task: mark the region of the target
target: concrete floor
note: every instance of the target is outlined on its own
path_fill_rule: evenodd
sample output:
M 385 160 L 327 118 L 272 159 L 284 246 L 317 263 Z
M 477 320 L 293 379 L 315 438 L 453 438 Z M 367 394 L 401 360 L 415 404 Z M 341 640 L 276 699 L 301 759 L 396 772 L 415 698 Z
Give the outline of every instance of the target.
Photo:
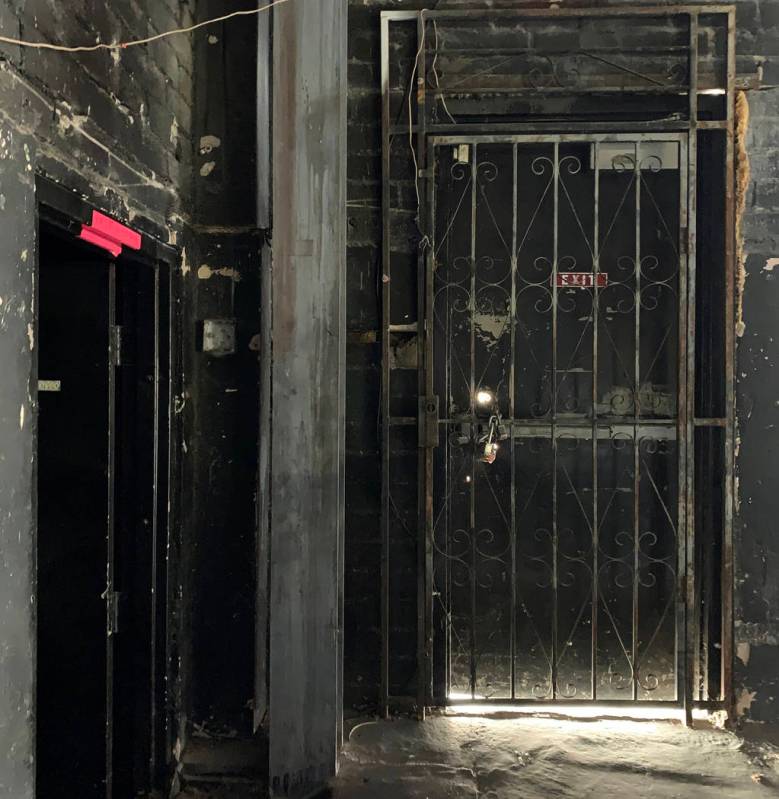
M 353 728 L 331 796 L 335 799 L 535 799 L 598 797 L 706 799 L 756 799 L 779 795 L 779 749 L 767 743 L 744 740 L 729 732 L 710 729 L 687 729 L 679 723 L 617 720 L 563 720 L 548 718 L 489 718 L 466 715 L 432 717 L 422 724 L 406 719 L 368 722 Z

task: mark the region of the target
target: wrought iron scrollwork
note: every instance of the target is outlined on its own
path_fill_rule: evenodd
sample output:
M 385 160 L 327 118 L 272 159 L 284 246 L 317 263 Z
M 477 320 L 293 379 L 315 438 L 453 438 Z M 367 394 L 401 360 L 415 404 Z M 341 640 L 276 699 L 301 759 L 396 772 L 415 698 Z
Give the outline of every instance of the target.
M 453 160 L 440 168 L 436 192 L 448 192 L 445 209 L 441 201 L 433 250 L 434 357 L 439 364 L 437 393 L 443 396 L 450 436 L 444 436 L 434 530 L 435 580 L 449 604 L 444 617 L 450 643 L 450 683 L 476 697 L 508 692 L 536 699 L 588 699 L 593 690 L 615 698 L 666 697 L 674 688 L 672 632 L 676 594 L 676 497 L 673 486 L 678 455 L 672 424 L 666 437 L 656 431 L 657 419 L 676 414 L 656 367 L 674 340 L 679 307 L 680 259 L 672 244 L 679 222 L 665 218 L 654 191 L 663 179 L 678 190 L 678 168 L 668 168 L 657 153 L 642 154 L 638 139 L 605 165 L 562 146 L 536 147 L 520 160 L 521 144 L 513 146 L 513 158 L 480 145 L 470 148 L 468 163 Z M 502 410 L 495 416 L 509 431 L 492 461 L 480 462 L 492 430 L 490 418 L 476 418 L 475 393 L 488 384 Z M 604 272 L 609 280 L 601 286 L 561 289 L 554 280 L 558 272 Z M 601 201 L 599 227 L 593 230 L 594 209 L 583 206 L 597 170 L 601 196 L 610 191 L 608 206 Z M 609 385 L 587 365 L 597 361 L 609 376 Z M 513 658 L 514 685 L 507 688 L 509 668 L 500 658 Z M 506 656 L 506 637 L 516 636 L 515 651 Z M 561 209 L 565 210 L 568 228 L 558 232 Z M 597 626 L 595 644 L 581 644 Z M 559 331 L 564 328 L 569 338 L 563 351 Z M 471 425 L 466 436 L 457 425 Z

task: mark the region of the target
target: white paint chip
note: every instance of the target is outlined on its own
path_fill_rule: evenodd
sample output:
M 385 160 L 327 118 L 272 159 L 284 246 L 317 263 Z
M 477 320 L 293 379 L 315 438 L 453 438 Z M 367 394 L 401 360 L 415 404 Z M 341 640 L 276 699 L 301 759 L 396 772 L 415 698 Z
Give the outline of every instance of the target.
M 743 689 L 737 699 L 735 708 L 737 716 L 743 716 L 746 711 L 749 710 L 757 695 L 757 692 Z
M 200 138 L 199 149 L 201 154 L 205 155 L 220 147 L 221 145 L 221 139 L 213 135 L 205 135 Z
M 217 36 L 213 35 L 209 35 L 208 38 L 208 43 L 212 45 L 218 43 L 219 40 Z
M 763 271 L 768 272 L 772 272 L 776 266 L 779 266 L 779 258 L 775 257 L 767 259 L 765 266 L 763 267 Z
M 198 278 L 202 280 L 207 280 L 214 276 L 219 276 L 229 278 L 235 282 L 239 282 L 241 278 L 240 274 L 236 269 L 231 267 L 213 268 L 206 264 L 204 264 L 199 267 L 197 274 Z
M 746 667 L 749 663 L 751 648 L 749 642 L 741 642 L 737 644 L 736 655 Z
M 206 177 L 210 175 L 213 171 L 216 165 L 216 163 L 212 161 L 204 163 L 200 170 L 200 176 Z

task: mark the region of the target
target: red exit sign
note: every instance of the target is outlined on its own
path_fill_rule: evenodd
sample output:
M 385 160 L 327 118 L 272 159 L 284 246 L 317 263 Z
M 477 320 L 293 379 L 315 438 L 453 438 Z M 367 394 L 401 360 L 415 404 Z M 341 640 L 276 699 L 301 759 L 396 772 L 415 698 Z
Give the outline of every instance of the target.
M 558 272 L 556 275 L 556 287 L 591 288 L 596 287 L 603 288 L 608 285 L 608 275 L 605 273 L 577 272 Z

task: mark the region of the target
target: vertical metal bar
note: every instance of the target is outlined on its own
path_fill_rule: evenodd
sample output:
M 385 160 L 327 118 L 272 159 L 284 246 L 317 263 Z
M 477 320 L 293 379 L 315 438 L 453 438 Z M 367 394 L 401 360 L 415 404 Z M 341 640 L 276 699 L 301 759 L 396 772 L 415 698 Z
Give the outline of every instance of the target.
M 389 717 L 390 656 L 389 643 L 390 619 L 390 384 L 390 289 L 391 269 L 390 246 L 390 181 L 391 177 L 389 44 L 389 19 L 382 14 L 380 26 L 381 50 L 382 132 L 382 273 L 381 277 L 382 305 L 381 418 L 381 461 L 382 467 L 381 504 L 381 627 L 382 633 L 380 701 L 382 716 Z
M 154 352 L 153 441 L 153 502 L 151 548 L 151 579 L 150 583 L 151 601 L 150 627 L 151 631 L 150 642 L 150 728 L 149 732 L 150 748 L 149 753 L 150 785 L 154 786 L 157 770 L 157 659 L 158 611 L 159 601 L 157 587 L 159 583 L 159 562 L 158 553 L 160 501 L 159 492 L 160 427 L 161 423 L 160 392 L 161 375 L 160 364 L 161 351 L 160 338 L 161 311 L 160 304 L 160 266 L 158 262 L 154 267 Z
M 553 148 L 553 249 L 552 276 L 552 376 L 551 439 L 553 458 L 552 483 L 552 576 L 553 597 L 551 694 L 554 700 L 557 696 L 558 636 L 558 566 L 557 561 L 558 549 L 557 506 L 558 480 L 557 475 L 557 437 L 556 433 L 558 376 L 557 369 L 558 322 L 557 315 L 557 280 L 559 249 L 559 141 L 555 141 Z
M 732 720 L 734 716 L 733 673 L 734 643 L 733 608 L 734 570 L 733 533 L 735 450 L 735 284 L 736 265 L 735 232 L 736 227 L 734 186 L 735 180 L 735 107 L 734 91 L 736 70 L 735 45 L 735 9 L 730 9 L 727 14 L 727 60 L 726 113 L 727 117 L 725 179 L 726 193 L 725 220 L 725 414 L 727 421 L 725 432 L 725 475 L 722 565 L 722 669 L 720 694 Z
M 428 391 L 428 375 L 432 376 L 428 363 L 427 320 L 427 281 L 425 277 L 428 263 L 427 246 L 427 202 L 429 198 L 430 180 L 425 176 L 427 191 L 419 192 L 420 175 L 418 165 L 429 166 L 427 156 L 426 124 L 428 115 L 426 85 L 427 78 L 426 31 L 425 11 L 421 10 L 417 18 L 417 38 L 416 87 L 409 85 L 409 90 L 416 99 L 416 123 L 417 127 L 416 146 L 417 172 L 415 176 L 418 198 L 417 219 L 423 241 L 418 254 L 418 269 L 417 336 L 418 372 L 418 396 L 432 396 L 432 390 Z M 418 669 L 417 702 L 419 719 L 424 719 L 427 707 L 430 703 L 432 670 L 430 658 L 432 653 L 431 626 L 432 583 L 431 566 L 432 549 L 429 540 L 429 534 L 432 527 L 432 449 L 428 446 L 419 449 L 418 458 Z
M 688 146 L 688 184 L 687 269 L 687 330 L 684 338 L 686 347 L 685 438 L 685 503 L 686 573 L 685 578 L 687 611 L 686 616 L 686 658 L 684 703 L 686 723 L 692 725 L 692 706 L 698 657 L 699 609 L 695 607 L 696 580 L 695 573 L 695 529 L 694 496 L 695 473 L 694 446 L 694 427 L 692 417 L 694 412 L 695 326 L 695 245 L 696 207 L 695 194 L 697 170 L 698 63 L 698 14 L 690 14 L 690 134 Z
M 106 799 L 113 799 L 113 762 L 115 649 L 111 616 L 114 610 L 115 572 L 115 552 L 116 442 L 117 436 L 116 425 L 117 381 L 116 366 L 112 350 L 112 344 L 117 318 L 117 300 L 116 267 L 113 261 L 109 266 L 108 310 L 109 340 L 109 350 L 107 354 L 108 370 L 107 494 L 107 543 L 106 566 L 106 589 L 105 594 L 107 614 L 106 619 L 106 724 L 105 737 Z
M 688 411 L 687 406 L 687 327 L 689 254 L 684 255 L 689 246 L 689 236 L 691 188 L 695 178 L 690 176 L 690 165 L 694 163 L 690 151 L 691 140 L 694 134 L 688 134 L 680 144 L 680 176 L 679 185 L 680 199 L 679 268 L 679 319 L 677 379 L 678 383 L 677 399 L 678 433 L 677 439 L 679 471 L 678 480 L 678 504 L 677 539 L 678 562 L 677 567 L 679 576 L 676 601 L 676 676 L 677 682 L 676 699 L 682 706 L 687 706 L 687 621 L 688 610 L 687 593 L 687 462 Z
M 515 141 L 512 145 L 512 241 L 510 319 L 510 361 L 509 404 L 508 411 L 510 422 L 510 514 L 511 578 L 510 643 L 510 663 L 511 699 L 516 699 L 517 617 L 516 607 L 517 603 L 516 545 L 517 541 L 516 522 L 516 459 L 513 420 L 516 415 L 515 403 L 516 355 L 516 311 L 518 206 L 518 146 Z
M 423 317 L 418 325 L 418 335 L 423 329 L 425 346 L 424 359 L 424 390 L 427 397 L 432 398 L 434 394 L 434 355 L 433 346 L 434 316 L 434 253 L 432 243 L 434 239 L 436 222 L 434 197 L 436 156 L 434 147 L 427 154 L 427 174 L 426 187 L 427 205 L 430 215 L 428 233 L 430 240 L 425 252 L 424 264 L 425 268 Z M 425 483 L 426 487 L 425 500 L 425 579 L 426 621 L 425 626 L 426 648 L 425 654 L 426 666 L 426 705 L 433 705 L 433 658 L 434 575 L 433 551 L 434 517 L 433 495 L 434 487 L 434 449 L 428 446 L 425 450 Z M 428 112 L 427 96 L 425 94 L 424 111 L 425 118 Z M 436 421 L 436 441 L 440 432 Z
M 599 300 L 598 280 L 600 251 L 599 250 L 599 180 L 600 176 L 599 165 L 599 142 L 595 141 L 591 144 L 594 158 L 593 261 L 593 297 L 592 301 L 593 329 L 592 380 L 592 448 L 593 498 L 592 546 L 593 556 L 593 568 L 591 624 L 591 692 L 592 700 L 597 700 L 597 658 L 599 589 L 598 591 L 599 565 L 599 551 L 598 470 L 598 415 L 597 411 L 598 393 L 598 350 Z
M 450 499 L 453 495 L 452 477 L 450 469 L 451 452 L 448 433 L 450 429 L 447 425 L 445 429 L 444 441 L 445 453 L 444 459 L 445 481 L 444 506 L 439 511 L 439 525 L 441 513 L 445 518 L 446 551 L 445 566 L 445 588 L 444 607 L 446 631 L 446 678 L 445 687 L 447 700 L 451 692 L 451 681 L 452 623 L 451 614 L 452 588 L 451 548 L 451 503 Z M 452 395 L 452 372 L 451 367 L 452 349 L 451 315 L 452 317 L 451 294 L 448 285 L 445 292 L 445 307 L 446 311 L 445 324 L 445 340 L 443 344 L 446 354 L 444 367 L 445 371 L 444 381 L 445 395 L 442 401 L 445 405 L 445 417 L 449 418 L 450 399 Z M 446 262 L 451 263 L 449 247 L 449 240 L 447 236 L 445 255 Z M 451 170 L 446 181 L 451 191 Z M 432 332 L 435 317 L 433 312 L 430 321 Z
M 166 419 L 168 427 L 167 453 L 168 457 L 165 569 L 165 604 L 172 611 L 165 626 L 164 656 L 165 660 L 163 697 L 165 702 L 164 734 L 166 758 L 172 757 L 173 745 L 174 715 L 172 698 L 174 686 L 178 679 L 178 664 L 173 656 L 175 632 L 172 617 L 178 583 L 179 548 L 178 525 L 182 481 L 181 476 L 181 415 L 175 412 L 177 400 L 182 390 L 182 341 L 181 306 L 177 298 L 181 296 L 180 285 L 180 271 L 169 265 L 166 271 L 166 289 L 168 322 L 166 333 L 169 356 L 166 376 L 169 386 Z
M 477 431 L 477 419 L 475 411 L 476 378 L 475 365 L 475 308 L 476 286 L 476 196 L 477 170 L 477 146 L 474 142 L 471 155 L 471 238 L 470 261 L 471 274 L 469 311 L 470 315 L 469 325 L 470 335 L 470 398 L 472 430 Z M 469 527 L 471 539 L 471 559 L 470 582 L 471 595 L 470 632 L 470 684 L 471 698 L 475 700 L 476 672 L 476 649 L 475 645 L 477 604 L 476 599 L 476 560 L 477 556 L 476 537 L 475 503 L 476 481 L 476 451 L 474 447 L 471 463 L 470 499 L 469 512 Z
M 632 699 L 638 700 L 638 639 L 639 619 L 638 594 L 639 572 L 640 504 L 640 488 L 639 427 L 641 407 L 640 397 L 641 383 L 640 365 L 641 321 L 641 190 L 640 141 L 634 142 L 635 218 L 635 324 L 634 357 L 634 426 L 633 439 L 634 469 L 634 498 L 633 502 L 634 518 L 633 588 L 632 607 L 631 667 L 632 677 Z

